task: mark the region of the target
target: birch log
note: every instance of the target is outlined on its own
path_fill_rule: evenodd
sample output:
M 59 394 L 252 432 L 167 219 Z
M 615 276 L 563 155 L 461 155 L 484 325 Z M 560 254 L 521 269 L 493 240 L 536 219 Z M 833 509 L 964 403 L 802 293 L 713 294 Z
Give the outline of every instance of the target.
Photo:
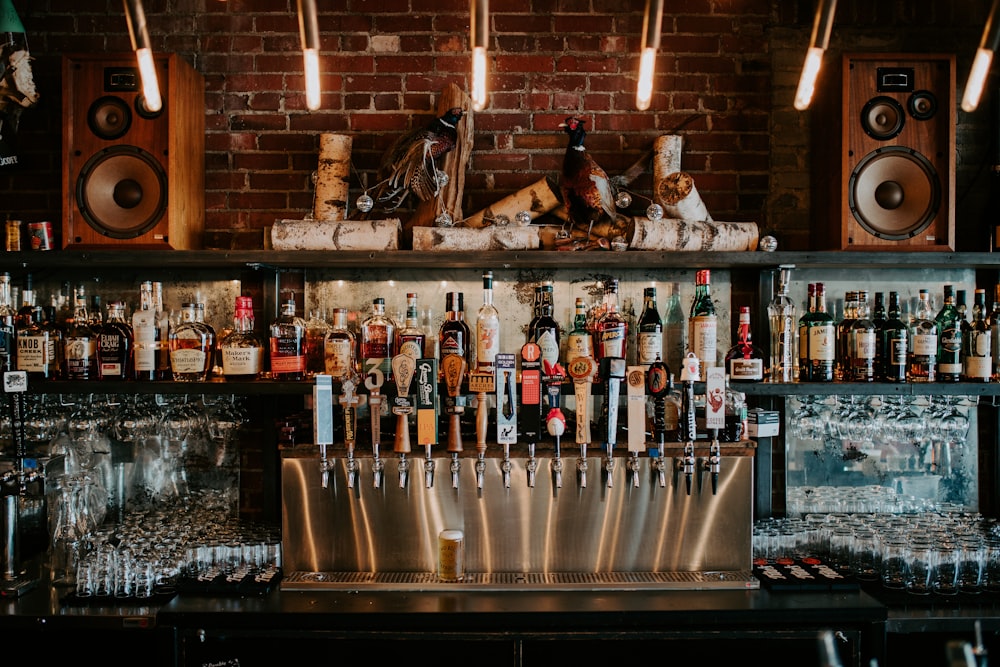
M 681 159 L 683 140 L 680 135 L 663 135 L 654 140 L 653 157 L 653 174 L 654 182 L 659 182 L 669 175 L 681 171 Z
M 693 177 L 686 173 L 678 171 L 654 181 L 654 199 L 663 207 L 667 217 L 692 222 L 713 221 L 696 188 Z
M 513 222 L 517 213 L 521 211 L 527 211 L 533 220 L 540 216 L 550 212 L 561 204 L 555 186 L 548 177 L 544 177 L 538 181 L 474 214 L 464 221 L 465 226 L 469 228 L 480 228 L 488 225 L 499 215 L 505 215 Z
M 382 220 L 350 221 L 276 220 L 271 230 L 271 247 L 276 250 L 399 250 L 400 220 L 397 218 Z
M 757 224 L 752 222 L 728 222 L 688 221 L 677 219 L 666 219 L 652 221 L 645 217 L 634 217 L 634 232 L 629 247 L 634 250 L 707 251 L 752 251 L 757 249 L 759 233 Z
M 414 250 L 429 251 L 462 250 L 472 251 L 491 250 L 537 250 L 541 244 L 538 226 L 521 227 L 510 225 L 502 227 L 491 227 L 478 229 L 429 227 L 414 227 L 412 241 Z
M 314 199 L 313 214 L 314 219 L 320 221 L 337 221 L 346 219 L 348 205 L 350 165 L 352 146 L 352 137 L 348 135 L 324 133 L 320 137 L 320 148 Z
M 443 164 L 437 166 L 449 176 L 448 184 L 442 188 L 441 197 L 425 202 L 420 202 L 404 225 L 404 247 L 411 243 L 413 227 L 431 227 L 440 212 L 447 211 L 455 221 L 463 219 L 461 203 L 464 192 L 465 175 L 472 151 L 474 131 L 474 121 L 470 99 L 456 84 L 450 84 L 442 91 L 437 108 L 438 115 L 442 115 L 451 108 L 458 107 L 463 109 L 464 113 L 457 126 L 458 136 L 456 147 L 445 156 Z

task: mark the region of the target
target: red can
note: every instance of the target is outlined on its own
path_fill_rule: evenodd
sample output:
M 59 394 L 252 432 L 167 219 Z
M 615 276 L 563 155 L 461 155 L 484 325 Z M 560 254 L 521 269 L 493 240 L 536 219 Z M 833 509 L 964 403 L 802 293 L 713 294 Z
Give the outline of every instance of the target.
M 41 221 L 39 222 L 31 222 L 27 224 L 30 246 L 31 250 L 42 251 L 51 250 L 53 245 L 52 234 L 52 223 L 49 221 Z

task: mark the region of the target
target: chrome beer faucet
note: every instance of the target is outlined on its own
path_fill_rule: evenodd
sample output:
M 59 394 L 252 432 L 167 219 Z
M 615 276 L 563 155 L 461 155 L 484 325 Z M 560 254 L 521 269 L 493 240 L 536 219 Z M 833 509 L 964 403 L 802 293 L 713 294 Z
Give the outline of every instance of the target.
M 437 391 L 438 379 L 437 360 L 433 358 L 421 358 L 416 361 L 416 398 L 417 432 L 418 444 L 425 446 L 426 454 L 424 465 L 425 484 L 426 488 L 432 488 L 434 481 L 435 465 L 432 455 L 432 448 L 438 441 L 438 395 Z
M 574 389 L 577 417 L 575 436 L 575 440 L 579 447 L 580 454 L 577 461 L 578 480 L 581 488 L 587 488 L 587 447 L 590 441 L 590 427 L 589 404 L 591 387 L 596 370 L 596 364 L 593 358 L 588 356 L 574 358 L 569 361 L 567 371 L 574 383 Z
M 527 441 L 530 454 L 533 458 L 534 451 L 541 431 L 541 393 L 542 389 L 541 358 L 541 349 L 535 342 L 528 342 L 521 347 L 521 383 L 519 421 L 520 430 L 522 439 Z M 529 486 L 533 486 L 533 474 L 529 472 Z M 505 476 L 505 484 L 508 483 L 509 471 Z
M 632 482 L 633 488 L 638 488 L 640 484 L 640 469 L 639 454 L 646 450 L 646 394 L 645 385 L 646 367 L 640 366 L 628 366 L 626 375 L 627 395 L 627 415 L 628 433 L 627 444 L 629 455 L 627 466 Z
M 646 393 L 653 398 L 653 414 L 652 425 L 653 445 L 650 449 L 651 465 L 657 476 L 660 488 L 666 487 L 666 470 L 664 449 L 666 428 L 666 417 L 665 398 L 672 389 L 672 377 L 666 365 L 658 357 L 646 372 Z
M 442 367 L 447 394 L 446 403 L 446 411 L 449 415 L 447 442 L 447 450 L 452 456 L 450 467 L 453 488 L 458 489 L 461 462 L 459 456 L 463 449 L 461 434 L 461 416 L 464 412 L 464 406 L 461 401 L 461 389 L 467 366 L 466 360 L 462 356 L 455 354 L 448 354 L 442 361 Z
M 505 452 L 509 452 L 509 446 L 517 442 L 518 427 L 516 406 L 518 401 L 515 374 L 515 355 L 510 353 L 501 353 L 496 355 L 495 395 L 497 403 L 496 418 L 496 442 L 503 446 Z M 529 451 L 533 451 L 534 443 L 529 443 Z M 529 470 L 529 480 L 531 474 Z
M 684 443 L 683 456 L 680 464 L 685 478 L 686 495 L 691 495 L 693 477 L 695 469 L 694 443 L 697 436 L 694 391 L 694 384 L 699 378 L 699 360 L 692 352 L 685 357 L 681 375 L 681 379 L 683 387 L 682 396 L 681 425 L 682 439 Z
M 561 488 L 562 480 L 562 462 L 560 456 L 560 439 L 565 430 L 565 417 L 561 410 L 561 398 L 562 384 L 566 376 L 566 372 L 559 363 L 552 364 L 547 360 L 543 360 L 544 373 L 543 377 L 548 403 L 545 419 L 546 431 L 555 438 L 555 454 L 553 464 L 553 471 L 555 488 Z M 535 445 L 532 441 L 529 445 L 528 478 L 530 487 L 534 486 L 536 463 L 534 456 Z
M 495 391 L 495 373 L 477 371 L 469 374 L 469 391 L 476 394 L 477 402 L 476 410 L 477 460 L 475 466 L 477 489 L 482 490 L 486 467 L 485 456 L 487 449 L 487 443 L 489 408 L 489 394 Z M 509 448 L 505 447 L 505 452 L 509 452 Z
M 408 354 L 398 354 L 391 360 L 391 366 L 397 390 L 392 411 L 396 416 L 396 430 L 394 440 L 394 451 L 399 457 L 398 471 L 400 488 L 405 488 L 407 483 L 409 466 L 406 456 L 411 451 L 409 427 L 409 416 L 413 411 L 413 406 L 409 394 L 410 385 L 414 375 L 416 361 Z
M 345 378 L 341 384 L 341 395 L 338 402 L 343 406 L 344 430 L 344 438 L 347 456 L 348 487 L 354 490 L 359 466 L 355 458 L 357 404 L 359 399 L 355 392 L 357 385 L 354 378 Z
M 606 423 L 605 444 L 606 454 L 604 468 L 606 475 L 606 484 L 609 489 L 613 486 L 613 473 L 615 464 L 613 456 L 613 450 L 617 441 L 617 436 L 620 388 L 621 382 L 625 377 L 626 364 L 625 359 L 618 357 L 603 357 L 600 363 L 600 372 L 605 384 L 605 407 L 607 415 Z
M 706 428 L 710 429 L 711 439 L 709 458 L 705 462 L 705 468 L 710 474 L 712 493 L 716 496 L 721 465 L 721 453 L 719 441 L 719 430 L 725 427 L 725 374 L 724 369 L 717 367 L 712 367 L 706 370 L 705 409 L 705 418 Z
M 383 399 L 380 390 L 385 378 L 377 365 L 368 375 L 365 381 L 365 385 L 368 390 L 368 403 L 370 416 L 373 457 L 372 467 L 373 471 L 373 488 L 380 488 L 381 484 L 384 465 L 380 457 L 380 438 L 381 414 Z

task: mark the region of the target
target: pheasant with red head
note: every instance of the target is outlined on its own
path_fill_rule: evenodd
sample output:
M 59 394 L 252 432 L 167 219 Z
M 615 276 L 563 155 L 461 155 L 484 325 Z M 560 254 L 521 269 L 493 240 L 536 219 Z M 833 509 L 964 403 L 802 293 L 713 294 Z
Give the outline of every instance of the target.
M 384 155 L 380 164 L 376 200 L 385 211 L 392 211 L 401 206 L 412 192 L 420 201 L 428 201 L 439 194 L 442 186 L 438 179 L 439 170 L 435 161 L 454 149 L 458 139 L 456 127 L 464 112 L 461 108 L 454 107 L 425 127 L 418 128 L 398 138 Z

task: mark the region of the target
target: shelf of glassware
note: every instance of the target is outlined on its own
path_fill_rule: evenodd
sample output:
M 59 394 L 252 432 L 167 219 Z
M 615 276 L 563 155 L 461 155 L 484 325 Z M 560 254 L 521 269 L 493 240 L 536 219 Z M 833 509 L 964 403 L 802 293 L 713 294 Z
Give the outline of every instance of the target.
M 981 383 L 960 382 L 956 383 L 877 383 L 835 382 L 765 383 L 741 383 L 731 385 L 736 390 L 742 392 L 749 396 L 769 396 L 773 397 L 813 395 L 888 395 L 911 396 L 946 395 L 961 396 L 1000 396 L 1000 382 Z

